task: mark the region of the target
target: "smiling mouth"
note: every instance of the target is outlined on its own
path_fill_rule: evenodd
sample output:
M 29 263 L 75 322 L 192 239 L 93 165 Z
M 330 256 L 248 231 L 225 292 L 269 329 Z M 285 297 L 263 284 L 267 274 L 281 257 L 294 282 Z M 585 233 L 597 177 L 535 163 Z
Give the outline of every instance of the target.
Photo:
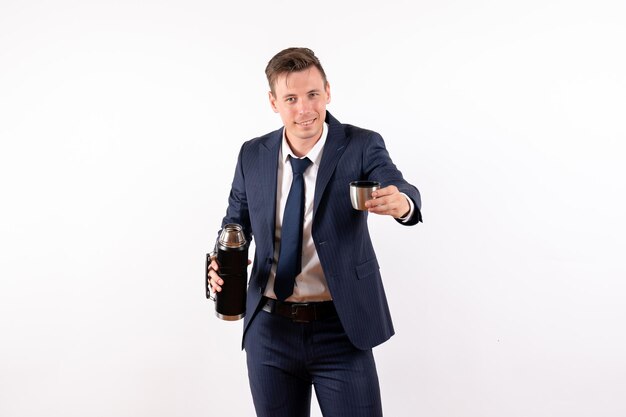
M 296 124 L 300 126 L 305 127 L 312 125 L 315 122 L 316 118 L 314 118 L 312 119 L 300 122 L 296 122 Z

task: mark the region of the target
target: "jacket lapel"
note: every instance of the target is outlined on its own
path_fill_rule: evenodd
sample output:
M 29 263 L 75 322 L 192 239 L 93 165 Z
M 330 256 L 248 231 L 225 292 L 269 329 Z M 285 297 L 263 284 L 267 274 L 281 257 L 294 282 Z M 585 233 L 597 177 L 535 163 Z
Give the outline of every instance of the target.
M 262 214 L 265 219 L 266 231 L 262 236 L 266 236 L 271 239 L 270 245 L 273 253 L 275 228 L 276 210 L 277 180 L 278 159 L 280 147 L 282 139 L 282 128 L 271 134 L 269 138 L 261 144 L 259 155 L 259 169 L 258 173 L 261 186 L 259 191 L 263 194 L 261 197 L 266 203 Z
M 314 198 L 314 218 L 317 211 L 318 207 L 327 185 L 334 171 L 341 156 L 345 150 L 348 142 L 344 132 L 343 126 L 328 111 L 326 121 L 329 126 L 329 130 L 318 172 L 316 182 Z

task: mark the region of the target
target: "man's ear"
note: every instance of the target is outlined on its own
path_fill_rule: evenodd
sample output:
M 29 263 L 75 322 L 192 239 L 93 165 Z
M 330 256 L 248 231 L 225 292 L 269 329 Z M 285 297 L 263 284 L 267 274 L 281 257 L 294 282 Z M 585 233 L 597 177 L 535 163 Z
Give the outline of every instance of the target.
M 276 99 L 272 91 L 268 91 L 268 96 L 272 110 L 276 113 L 278 113 L 278 110 L 276 106 Z
M 330 88 L 330 84 L 327 82 L 326 81 L 325 91 L 327 96 L 326 103 L 326 104 L 330 104 L 331 100 Z

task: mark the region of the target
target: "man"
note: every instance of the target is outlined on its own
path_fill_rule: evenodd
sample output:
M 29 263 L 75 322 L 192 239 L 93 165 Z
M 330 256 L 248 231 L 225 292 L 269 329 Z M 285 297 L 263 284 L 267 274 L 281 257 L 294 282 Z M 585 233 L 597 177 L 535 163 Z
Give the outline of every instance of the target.
M 242 144 L 223 225 L 234 222 L 242 225 L 248 240 L 255 239 L 256 247 L 248 291 L 243 343 L 246 352 L 250 385 L 257 416 L 296 417 L 309 415 L 312 384 L 324 416 L 381 416 L 382 412 L 378 379 L 371 348 L 390 338 L 394 332 L 376 258 L 367 227 L 367 213 L 390 215 L 403 225 L 414 225 L 421 221 L 419 191 L 404 179 L 389 157 L 381 137 L 377 133 L 341 123 L 325 110 L 331 99 L 329 82 L 317 57 L 308 48 L 290 48 L 280 52 L 269 61 L 266 72 L 270 88 L 269 99 L 272 108 L 281 118 L 285 127 Z M 381 186 L 367 203 L 367 212 L 352 209 L 348 184 L 355 180 L 379 181 Z M 218 266 L 213 260 L 207 274 L 213 290 L 219 292 L 223 283 L 217 272 Z

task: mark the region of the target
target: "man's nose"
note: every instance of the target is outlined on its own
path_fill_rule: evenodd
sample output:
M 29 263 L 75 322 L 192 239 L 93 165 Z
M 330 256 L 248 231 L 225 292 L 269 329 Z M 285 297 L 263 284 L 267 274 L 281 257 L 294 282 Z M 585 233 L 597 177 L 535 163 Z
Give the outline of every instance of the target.
M 308 102 L 309 101 L 305 99 L 303 100 L 299 100 L 298 103 L 298 113 L 302 114 L 307 112 L 310 108 L 310 103 Z

